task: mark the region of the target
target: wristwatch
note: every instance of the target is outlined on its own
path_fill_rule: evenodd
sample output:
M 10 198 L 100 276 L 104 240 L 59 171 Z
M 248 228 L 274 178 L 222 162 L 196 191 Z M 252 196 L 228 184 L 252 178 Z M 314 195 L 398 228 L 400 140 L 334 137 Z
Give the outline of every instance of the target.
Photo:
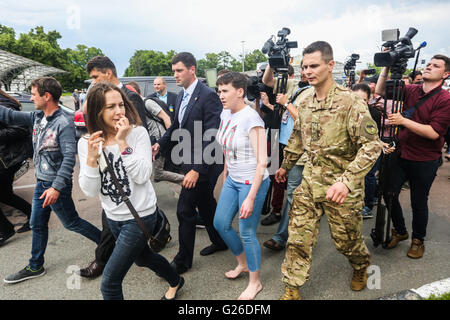
M 285 108 L 287 108 L 290 103 L 290 101 L 287 101 L 284 105 Z
M 126 147 L 125 150 L 120 154 L 123 155 L 127 155 L 132 154 L 133 150 L 131 147 Z

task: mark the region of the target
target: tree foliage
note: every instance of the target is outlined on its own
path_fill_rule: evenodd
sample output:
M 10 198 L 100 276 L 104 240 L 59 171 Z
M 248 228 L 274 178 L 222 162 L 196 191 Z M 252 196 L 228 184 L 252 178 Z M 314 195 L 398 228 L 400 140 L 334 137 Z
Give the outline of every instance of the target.
M 176 52 L 172 50 L 164 54 L 163 52 L 150 50 L 136 50 L 134 54 L 130 59 L 129 63 L 130 63 L 129 67 L 125 71 L 124 76 L 166 76 L 173 75 L 171 67 L 171 61 Z
M 125 72 L 124 76 L 169 76 L 173 75 L 171 67 L 171 61 L 176 52 L 172 50 L 164 54 L 163 52 L 150 50 L 137 50 L 131 58 L 129 62 L 129 65 Z M 242 71 L 242 56 L 240 56 L 238 60 L 225 50 L 218 53 L 206 53 L 204 58 L 197 60 L 197 76 L 205 78 L 206 70 L 214 68 L 218 71 L 226 69 L 234 71 Z M 245 56 L 245 70 L 255 70 L 257 63 L 267 61 L 267 58 L 258 50 L 254 50 L 254 51 Z
M 62 36 L 55 30 L 46 32 L 42 26 L 38 26 L 27 33 L 21 33 L 17 39 L 14 29 L 0 24 L 0 49 L 2 49 L 47 65 L 62 69 L 70 73 L 55 77 L 58 79 L 65 90 L 71 91 L 75 88 L 80 88 L 85 86 L 84 82 L 89 76 L 85 70 L 86 65 L 91 58 L 98 55 L 103 55 L 101 49 L 93 47 L 88 47 L 81 44 L 77 45 L 75 49 L 63 49 L 59 46 L 58 41 Z

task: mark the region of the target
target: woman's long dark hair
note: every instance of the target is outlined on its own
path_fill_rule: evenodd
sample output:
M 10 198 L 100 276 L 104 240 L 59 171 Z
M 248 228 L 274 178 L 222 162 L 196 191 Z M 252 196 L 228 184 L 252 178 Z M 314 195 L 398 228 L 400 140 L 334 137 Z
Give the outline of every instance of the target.
M 86 116 L 87 127 L 89 134 L 102 130 L 105 135 L 107 132 L 107 127 L 102 118 L 103 111 L 106 105 L 106 101 L 105 96 L 107 92 L 114 90 L 120 93 L 124 102 L 125 110 L 125 115 L 129 121 L 129 124 L 140 125 L 141 121 L 137 112 L 133 105 L 120 88 L 112 84 L 105 82 L 101 82 L 94 85 L 89 91 L 87 97 Z
M 9 100 L 6 106 L 12 108 L 16 110 L 21 110 L 21 103 L 15 98 L 11 96 L 2 90 L 0 88 L 0 95 L 4 97 Z

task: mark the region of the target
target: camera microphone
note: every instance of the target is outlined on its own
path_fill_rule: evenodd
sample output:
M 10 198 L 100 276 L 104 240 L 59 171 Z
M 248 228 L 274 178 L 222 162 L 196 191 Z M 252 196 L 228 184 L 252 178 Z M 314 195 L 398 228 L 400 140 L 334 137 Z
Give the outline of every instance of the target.
M 423 41 L 417 49 L 415 49 L 416 51 L 421 49 L 422 48 L 427 46 L 427 42 L 425 40 L 424 43 Z

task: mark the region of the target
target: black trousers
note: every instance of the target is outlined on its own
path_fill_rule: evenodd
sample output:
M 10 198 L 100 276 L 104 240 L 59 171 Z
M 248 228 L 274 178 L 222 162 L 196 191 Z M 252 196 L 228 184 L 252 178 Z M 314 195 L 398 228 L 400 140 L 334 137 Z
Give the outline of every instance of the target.
M 17 209 L 24 213 L 30 220 L 31 212 L 31 204 L 22 198 L 13 193 L 13 185 L 14 175 L 16 171 L 20 168 L 20 164 L 7 170 L 0 171 L 0 202 L 7 205 Z M 7 219 L 4 214 L 0 208 L 0 232 L 4 233 L 8 233 L 15 228 Z
M 412 225 L 412 237 L 423 241 L 426 235 L 426 230 L 428 222 L 428 198 L 431 187 L 436 175 L 441 159 L 423 162 L 406 160 L 398 157 L 394 183 L 395 187 L 395 194 L 393 198 L 391 215 L 393 224 L 396 231 L 400 234 L 405 234 L 407 231 L 401 206 L 398 198 L 402 187 L 405 181 L 409 181 L 412 212 L 413 216 Z
M 179 224 L 178 233 L 179 231 L 179 250 L 174 259 L 176 264 L 191 268 L 193 260 L 195 240 L 196 230 L 196 207 L 205 224 L 205 228 L 212 243 L 220 247 L 226 247 L 226 245 L 214 227 L 213 222 L 217 203 L 214 197 L 214 186 L 212 183 L 213 179 L 209 179 L 201 176 L 195 187 L 191 189 L 182 188 L 177 205 L 177 216 Z

